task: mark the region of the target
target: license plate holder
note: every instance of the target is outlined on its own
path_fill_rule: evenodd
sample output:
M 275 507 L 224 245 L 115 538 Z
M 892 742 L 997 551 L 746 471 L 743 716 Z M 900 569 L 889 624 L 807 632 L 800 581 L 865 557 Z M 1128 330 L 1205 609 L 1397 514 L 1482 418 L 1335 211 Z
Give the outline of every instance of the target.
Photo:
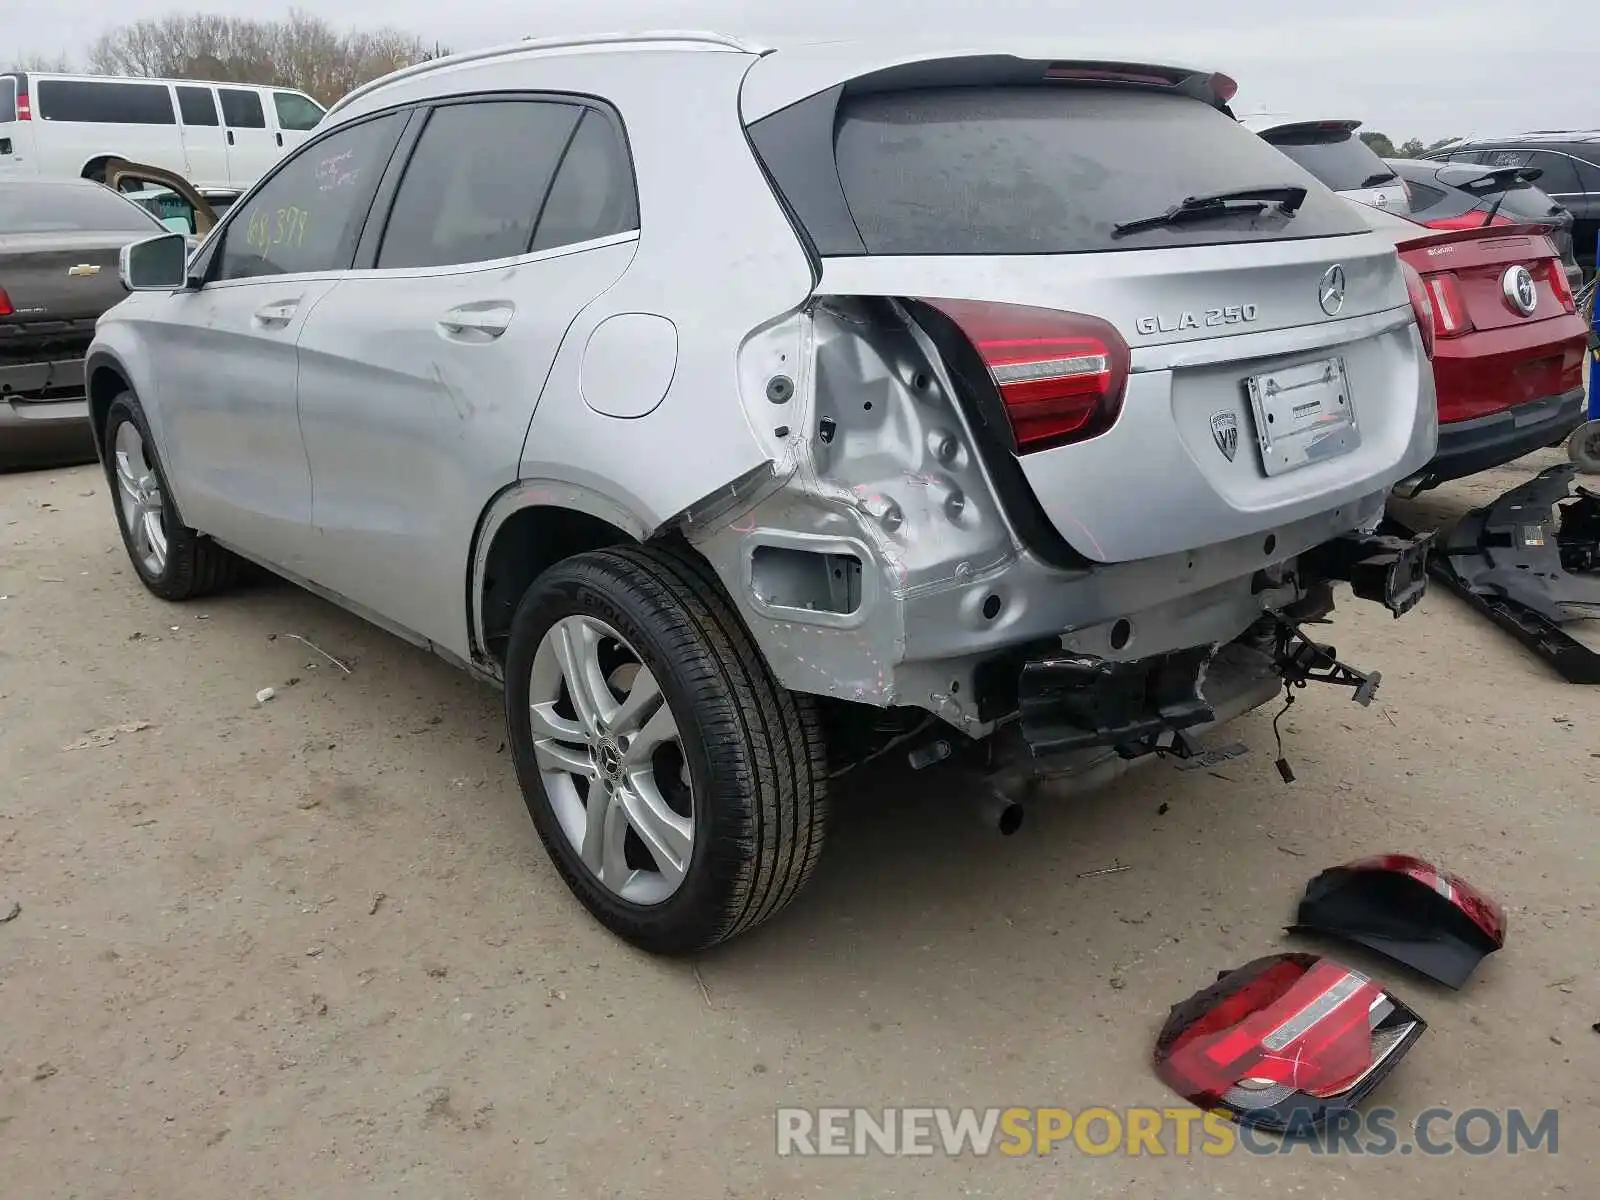
M 1270 477 L 1347 453 L 1360 444 L 1356 416 L 1343 358 L 1338 356 L 1249 377 L 1244 382 L 1253 412 L 1264 472 Z

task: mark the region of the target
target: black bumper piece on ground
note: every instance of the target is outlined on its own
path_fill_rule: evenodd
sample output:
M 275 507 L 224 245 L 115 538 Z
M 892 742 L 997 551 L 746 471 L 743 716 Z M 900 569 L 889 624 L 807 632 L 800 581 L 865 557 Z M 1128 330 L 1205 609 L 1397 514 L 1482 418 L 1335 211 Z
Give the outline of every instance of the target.
M 1577 464 L 1563 464 L 1543 471 L 1531 481 L 1505 493 L 1492 504 L 1468 511 L 1451 531 L 1432 560 L 1431 574 L 1552 665 L 1569 683 L 1600 684 L 1600 655 L 1567 634 L 1561 626 L 1583 618 L 1600 618 L 1600 494 L 1573 487 Z
M 1476 419 L 1440 425 L 1436 455 L 1421 472 L 1397 485 L 1396 492 L 1408 498 L 1435 487 L 1507 463 L 1539 449 L 1560 443 L 1584 422 L 1586 398 L 1582 387 L 1559 396 L 1536 400 Z

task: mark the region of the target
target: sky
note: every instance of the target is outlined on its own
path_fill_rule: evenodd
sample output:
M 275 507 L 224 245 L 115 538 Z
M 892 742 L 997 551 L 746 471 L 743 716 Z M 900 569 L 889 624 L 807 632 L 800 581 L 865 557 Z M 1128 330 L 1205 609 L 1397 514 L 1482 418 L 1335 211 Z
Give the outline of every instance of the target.
M 431 0 L 345 0 L 338 6 L 304 0 L 298 5 L 341 27 L 396 26 L 459 51 L 534 35 L 612 30 L 711 29 L 770 40 L 898 36 L 911 29 L 973 44 L 1000 30 L 1050 38 L 1064 55 L 1116 48 L 1124 56 L 1223 70 L 1240 81 L 1237 112 L 1273 111 L 1358 121 L 1395 139 L 1479 135 L 1552 128 L 1600 128 L 1600 11 L 1593 0 L 1549 0 L 1521 5 L 1485 0 L 1294 0 L 1207 3 L 1188 0 L 1083 3 L 1078 0 L 577 0 L 479 0 L 457 5 Z M 178 9 L 259 18 L 281 15 L 290 5 L 268 0 L 18 0 L 0 30 L 0 59 L 27 53 L 78 56 L 97 34 L 114 25 Z

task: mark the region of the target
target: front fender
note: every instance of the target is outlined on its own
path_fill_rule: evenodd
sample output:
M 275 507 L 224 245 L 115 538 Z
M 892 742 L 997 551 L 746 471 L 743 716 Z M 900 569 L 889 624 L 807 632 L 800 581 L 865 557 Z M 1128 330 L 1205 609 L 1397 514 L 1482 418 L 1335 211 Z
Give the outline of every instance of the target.
M 146 302 L 148 297 L 132 295 L 101 316 L 96 327 L 96 334 L 85 356 L 85 381 L 90 395 L 92 415 L 97 409 L 96 372 L 107 368 L 120 376 L 139 400 L 166 476 L 169 500 L 178 519 L 182 520 L 182 471 L 172 469 L 174 465 L 162 449 L 169 444 L 165 436 L 163 416 L 149 354 L 142 340 L 121 314 Z M 104 455 L 96 431 L 97 455 Z M 111 397 L 105 396 L 100 404 L 108 403 Z

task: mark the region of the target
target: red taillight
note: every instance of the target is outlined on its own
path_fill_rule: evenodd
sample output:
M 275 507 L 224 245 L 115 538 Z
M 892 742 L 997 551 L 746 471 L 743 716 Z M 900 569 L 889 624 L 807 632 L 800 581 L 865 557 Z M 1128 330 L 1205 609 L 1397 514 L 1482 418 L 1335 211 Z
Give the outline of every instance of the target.
M 1576 305 L 1563 262 L 1559 259 L 1551 258 L 1545 262 L 1546 279 L 1555 297 L 1565 313 L 1570 314 L 1576 312 Z
M 0 317 L 13 315 L 15 310 L 7 293 L 3 287 L 0 287 Z
M 1277 1129 L 1302 1129 L 1322 1124 L 1332 1112 L 1349 1107 L 1365 1096 L 1426 1027 L 1420 1018 L 1366 976 L 1332 960 L 1300 953 L 1266 957 L 1223 975 L 1216 983 L 1173 1009 L 1157 1040 L 1154 1066 L 1160 1078 L 1188 1101 L 1206 1110 L 1219 1109 L 1238 1120 Z
M 1495 214 L 1491 217 L 1488 213 L 1474 210 L 1454 216 L 1437 218 L 1423 223 L 1428 227 L 1441 230 L 1453 230 L 1472 229 L 1513 224 L 1511 219 L 1501 214 Z
M 1414 312 L 1426 357 L 1432 360 L 1435 347 L 1435 316 L 1432 303 L 1419 273 L 1409 264 L 1403 261 L 1400 265 Z
M 1426 276 L 1424 282 L 1433 312 L 1435 338 L 1447 338 L 1456 337 L 1472 331 L 1473 324 L 1467 312 L 1458 277 L 1454 273 L 1443 272 Z
M 1111 324 L 1093 316 L 1018 305 L 961 300 L 927 299 L 926 303 L 953 322 L 974 347 L 1001 398 L 1018 454 L 1089 439 L 1112 427 L 1120 412 L 1129 372 L 1130 354 L 1126 343 Z
M 1424 860 L 1409 855 L 1389 854 L 1369 857 L 1346 864 L 1343 869 L 1350 872 L 1373 871 L 1389 871 L 1398 873 L 1426 886 L 1460 909 L 1490 938 L 1498 944 L 1503 945 L 1506 931 L 1506 917 L 1502 906 L 1492 898 L 1458 877 Z
M 26 92 L 18 92 L 15 101 L 16 120 L 21 121 L 31 120 L 31 110 L 29 97 Z
M 1238 89 L 1238 82 L 1226 74 L 1214 73 L 1210 78 L 1211 89 L 1220 103 L 1227 104 L 1236 96 Z

